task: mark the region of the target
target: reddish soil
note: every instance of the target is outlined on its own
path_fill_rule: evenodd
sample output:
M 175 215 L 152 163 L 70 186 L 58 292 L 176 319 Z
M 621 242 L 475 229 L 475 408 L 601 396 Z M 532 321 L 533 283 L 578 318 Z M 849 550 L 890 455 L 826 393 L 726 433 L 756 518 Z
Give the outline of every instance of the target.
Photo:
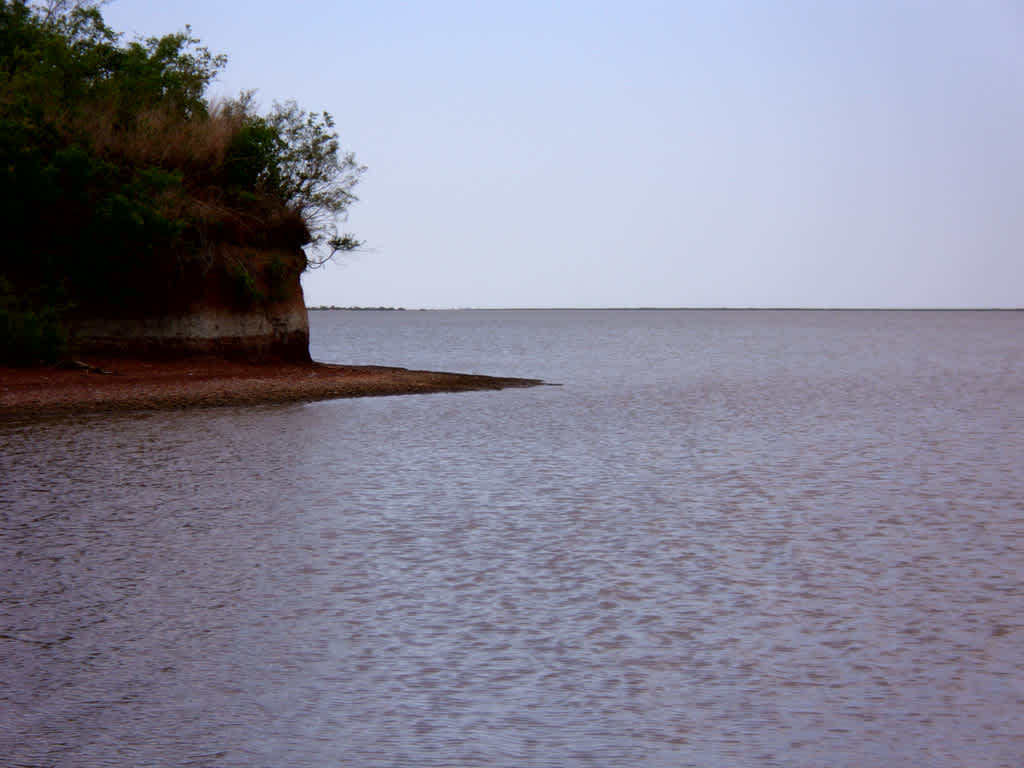
M 345 397 L 462 391 L 539 385 L 543 382 L 535 380 L 409 370 L 389 367 L 278 363 L 246 363 L 213 358 L 198 358 L 174 361 L 89 358 L 91 370 L 68 368 L 0 368 L 0 415 L 140 409 L 307 401 Z

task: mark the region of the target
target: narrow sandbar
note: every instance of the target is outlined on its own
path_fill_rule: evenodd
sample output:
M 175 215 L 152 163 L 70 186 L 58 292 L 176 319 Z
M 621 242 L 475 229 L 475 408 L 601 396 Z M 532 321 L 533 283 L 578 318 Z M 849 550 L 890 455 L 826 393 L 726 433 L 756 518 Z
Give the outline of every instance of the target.
M 488 390 L 541 385 L 541 380 L 413 370 L 395 367 L 342 365 L 318 363 L 252 363 L 214 358 L 198 358 L 181 360 L 89 359 L 87 368 L 40 367 L 32 368 L 0 367 L 0 415 L 29 415 L 36 413 L 83 412 L 296 402 L 352 397 Z

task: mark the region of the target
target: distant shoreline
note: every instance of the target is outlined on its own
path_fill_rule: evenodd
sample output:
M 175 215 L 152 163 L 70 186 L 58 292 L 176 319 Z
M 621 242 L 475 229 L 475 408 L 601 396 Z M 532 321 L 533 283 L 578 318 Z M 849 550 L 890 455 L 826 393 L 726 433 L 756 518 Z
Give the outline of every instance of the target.
M 1024 311 L 1024 307 L 1009 307 L 953 308 L 933 307 L 921 308 L 905 307 L 901 308 L 885 307 L 880 308 L 868 307 L 658 307 L 654 306 L 624 307 L 457 307 L 437 308 L 367 307 L 313 306 L 306 308 L 310 311 L 401 311 L 424 312 L 441 311 L 445 312 L 460 311 L 607 311 L 685 312 L 1019 312 Z
M 393 367 L 282 363 L 251 363 L 211 358 L 202 358 L 168 361 L 117 358 L 91 359 L 82 368 L 22 368 L 0 367 L 0 417 L 238 405 L 285 403 L 356 397 L 419 394 L 530 387 L 544 384 L 541 380 L 413 370 Z
M 307 311 L 406 311 L 404 307 L 386 307 L 384 306 L 374 307 L 352 306 L 344 307 L 333 305 L 328 306 L 324 305 L 307 307 Z

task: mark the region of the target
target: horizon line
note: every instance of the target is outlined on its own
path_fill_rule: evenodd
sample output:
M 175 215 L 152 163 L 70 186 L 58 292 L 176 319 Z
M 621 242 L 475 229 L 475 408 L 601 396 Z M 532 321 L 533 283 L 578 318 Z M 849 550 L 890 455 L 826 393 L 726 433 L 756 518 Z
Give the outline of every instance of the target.
M 345 306 L 320 304 L 307 307 L 311 311 L 573 311 L 766 311 L 863 312 L 1015 312 L 1024 311 L 1024 306 L 1014 307 L 856 307 L 766 306 L 547 306 L 495 307 L 458 306 L 444 307 L 408 307 L 356 305 Z

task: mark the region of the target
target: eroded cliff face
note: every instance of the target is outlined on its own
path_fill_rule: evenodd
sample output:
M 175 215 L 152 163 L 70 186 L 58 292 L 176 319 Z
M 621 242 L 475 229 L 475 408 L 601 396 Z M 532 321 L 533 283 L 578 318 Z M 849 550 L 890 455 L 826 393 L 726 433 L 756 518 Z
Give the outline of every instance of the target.
M 170 358 L 203 355 L 252 360 L 309 361 L 309 325 L 300 280 L 306 261 L 301 249 L 264 249 L 227 245 L 209 246 L 199 257 L 190 256 L 150 285 L 139 285 L 137 294 L 126 299 L 121 295 L 107 305 L 83 308 L 76 323 L 75 341 L 81 354 Z
M 194 355 L 209 355 L 258 361 L 275 359 L 299 362 L 310 361 L 307 311 L 301 300 L 295 306 L 243 312 L 231 311 L 210 307 L 197 307 L 190 313 L 139 318 L 134 320 L 95 318 L 83 323 L 78 333 L 78 345 L 82 354 L 152 357 L 182 357 Z

